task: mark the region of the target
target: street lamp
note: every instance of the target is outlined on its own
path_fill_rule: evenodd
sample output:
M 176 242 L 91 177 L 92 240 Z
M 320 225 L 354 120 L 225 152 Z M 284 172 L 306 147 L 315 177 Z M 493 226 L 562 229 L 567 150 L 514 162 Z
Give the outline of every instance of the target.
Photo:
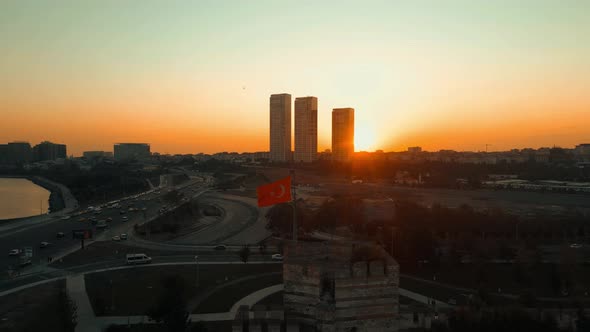
M 110 307 L 111 312 L 111 314 L 115 307 L 114 302 L 114 296 L 113 281 L 112 279 L 108 280 L 110 281 L 111 299 L 111 309 Z
M 196 264 L 196 287 L 200 286 L 199 285 L 199 266 L 198 255 L 195 255 L 194 257 Z

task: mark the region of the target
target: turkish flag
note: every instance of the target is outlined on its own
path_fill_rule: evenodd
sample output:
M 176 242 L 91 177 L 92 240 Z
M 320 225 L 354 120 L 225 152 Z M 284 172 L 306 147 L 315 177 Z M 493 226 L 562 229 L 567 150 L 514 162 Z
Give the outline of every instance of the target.
M 291 178 L 290 176 L 275 182 L 257 187 L 258 205 L 259 207 L 263 207 L 272 205 L 291 201 Z

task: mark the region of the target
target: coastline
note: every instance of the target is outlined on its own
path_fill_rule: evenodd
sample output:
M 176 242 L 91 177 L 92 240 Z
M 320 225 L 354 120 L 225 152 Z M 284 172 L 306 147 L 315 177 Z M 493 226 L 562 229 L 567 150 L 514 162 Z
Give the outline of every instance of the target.
M 49 214 L 59 211 L 65 208 L 65 202 L 60 188 L 56 185 L 50 181 L 44 178 L 35 176 L 28 176 L 24 178 L 26 178 L 34 183 L 39 186 L 44 188 L 50 192 L 48 203 L 49 204 L 48 213 Z
M 48 201 L 49 206 L 48 213 L 43 215 L 44 216 L 50 215 L 56 212 L 61 211 L 67 208 L 77 207 L 77 203 L 67 188 L 62 185 L 45 178 L 38 176 L 16 175 L 0 175 L 0 178 L 17 178 L 26 179 L 43 188 L 49 191 L 50 195 Z M 0 223 L 13 222 L 11 221 L 21 220 L 38 217 L 40 217 L 36 215 L 26 217 L 6 219 L 0 219 Z M 70 197 L 69 200 L 64 198 L 64 195 Z M 73 199 L 73 203 L 69 201 Z

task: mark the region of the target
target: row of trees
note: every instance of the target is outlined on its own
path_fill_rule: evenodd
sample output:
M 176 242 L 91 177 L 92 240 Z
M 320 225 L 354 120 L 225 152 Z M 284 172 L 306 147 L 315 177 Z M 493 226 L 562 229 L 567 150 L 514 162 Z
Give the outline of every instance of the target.
M 543 263 L 543 255 L 537 244 L 546 243 L 563 243 L 563 236 L 588 237 L 590 230 L 583 219 L 548 219 L 524 220 L 500 210 L 478 211 L 466 205 L 454 209 L 437 205 L 428 208 L 409 201 L 400 201 L 393 204 L 390 217 L 377 220 L 368 220 L 363 201 L 357 197 L 342 196 L 330 199 L 314 211 L 308 208 L 300 201 L 297 205 L 297 216 L 302 234 L 317 231 L 348 233 L 348 236 L 378 242 L 399 261 L 405 271 L 417 271 L 424 262 L 428 262 L 428 267 L 435 275 L 437 270 L 464 266 L 469 262 L 470 288 L 483 286 L 498 288 L 498 282 L 491 279 L 486 272 L 490 260 L 502 260 L 515 263 L 507 270 L 513 277 L 511 285 L 520 285 L 523 289 L 532 287 L 543 290 L 544 295 L 560 296 L 565 294 L 585 293 L 587 285 L 581 279 L 578 252 L 566 245 L 559 254 L 560 263 L 549 266 Z M 267 213 L 268 225 L 275 233 L 290 236 L 292 230 L 293 206 L 286 204 L 273 206 Z
M 361 232 L 365 226 L 367 220 L 364 209 L 364 204 L 359 198 L 349 197 L 338 197 L 335 199 L 331 199 L 325 202 L 317 211 L 313 211 L 305 207 L 304 201 L 299 200 L 297 203 L 297 221 L 301 232 L 311 232 L 317 230 L 328 231 L 332 231 L 336 228 L 346 226 L 357 232 Z M 267 213 L 266 216 L 269 221 L 266 227 L 282 234 L 289 234 L 292 232 L 293 216 L 293 206 L 288 203 L 284 203 L 273 206 Z
M 540 163 L 533 160 L 520 163 L 501 162 L 494 164 L 483 164 L 448 162 L 432 161 L 389 161 L 383 158 L 376 158 L 372 160 L 355 160 L 351 163 L 345 164 L 328 161 L 321 161 L 308 165 L 295 165 L 294 167 L 308 170 L 324 176 L 343 176 L 349 178 L 358 178 L 371 181 L 378 180 L 394 179 L 398 172 L 406 172 L 416 178 L 421 174 L 426 186 L 435 187 L 455 187 L 457 178 L 467 179 L 474 184 L 487 178 L 488 174 L 514 174 L 524 180 L 544 180 L 549 179 L 565 181 L 590 181 L 590 168 L 578 168 L 574 160 L 562 160 L 551 163 Z

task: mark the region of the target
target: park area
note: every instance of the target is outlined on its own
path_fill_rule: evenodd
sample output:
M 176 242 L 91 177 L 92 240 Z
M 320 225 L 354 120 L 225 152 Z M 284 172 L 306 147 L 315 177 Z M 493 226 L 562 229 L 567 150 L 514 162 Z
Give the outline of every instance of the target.
M 525 267 L 518 264 L 488 264 L 461 264 L 436 268 L 431 264 L 427 264 L 417 267 L 402 266 L 402 273 L 426 280 L 431 280 L 450 286 L 484 291 L 490 294 L 511 294 L 520 297 L 524 294 L 531 294 L 538 298 L 543 297 L 548 297 L 560 299 L 552 302 L 561 302 L 565 305 L 577 302 L 590 302 L 590 265 L 580 265 L 568 266 L 564 264 L 537 264 Z M 402 277 L 401 287 L 412 287 L 413 281 Z M 569 293 L 563 293 L 565 289 L 569 289 Z M 553 306 L 549 302 L 545 305 Z M 419 287 L 424 287 L 422 282 Z
M 33 332 L 40 331 L 53 332 L 70 331 L 67 321 L 67 315 L 64 310 L 65 280 L 57 280 L 32 287 L 3 296 L 0 302 L 0 317 L 2 317 L 2 321 L 0 321 L 0 331 L 29 331 Z
M 281 264 L 199 264 L 198 279 L 197 278 L 197 265 L 190 265 L 146 266 L 86 274 L 86 289 L 96 316 L 112 316 L 145 315 L 149 309 L 153 307 L 158 296 L 163 291 L 162 280 L 170 276 L 182 278 L 190 312 L 197 313 L 220 311 L 228 311 L 235 302 L 247 295 L 260 289 L 281 283 Z

